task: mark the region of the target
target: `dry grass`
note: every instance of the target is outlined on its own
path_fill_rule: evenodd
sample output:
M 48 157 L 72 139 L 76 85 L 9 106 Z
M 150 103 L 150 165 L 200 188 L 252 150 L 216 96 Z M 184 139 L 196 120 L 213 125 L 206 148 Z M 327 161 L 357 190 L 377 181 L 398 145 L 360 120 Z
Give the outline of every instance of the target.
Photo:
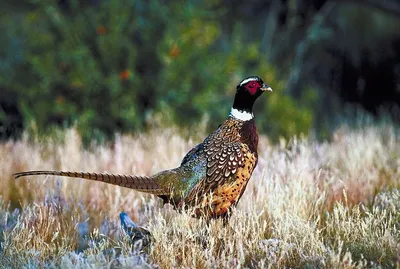
M 241 267 L 260 268 L 359 268 L 372 267 L 395 268 L 400 266 L 400 140 L 399 131 L 389 126 L 365 127 L 356 131 L 343 128 L 336 131 L 331 142 L 322 143 L 309 139 L 293 139 L 289 142 L 281 141 L 280 145 L 270 145 L 265 137 L 261 137 L 259 149 L 260 160 L 246 191 L 226 228 L 220 221 L 214 221 L 208 226 L 201 220 L 193 219 L 186 214 L 175 213 L 168 205 L 163 208 L 157 198 L 126 189 L 105 184 L 73 179 L 50 177 L 34 177 L 27 179 L 13 180 L 11 174 L 17 171 L 40 169 L 51 169 L 138 174 L 152 174 L 160 170 L 177 166 L 184 155 L 197 141 L 185 139 L 172 129 L 151 132 L 145 135 L 118 137 L 113 145 L 95 146 L 90 151 L 84 150 L 74 129 L 66 131 L 63 142 L 51 140 L 33 142 L 27 139 L 0 144 L 0 243 L 0 267 L 23 268 L 95 268 L 99 267 L 124 268 L 140 267 L 181 268 L 237 268 Z M 145 253 L 138 253 L 120 232 L 118 214 L 124 210 L 138 223 L 151 231 L 155 241 Z

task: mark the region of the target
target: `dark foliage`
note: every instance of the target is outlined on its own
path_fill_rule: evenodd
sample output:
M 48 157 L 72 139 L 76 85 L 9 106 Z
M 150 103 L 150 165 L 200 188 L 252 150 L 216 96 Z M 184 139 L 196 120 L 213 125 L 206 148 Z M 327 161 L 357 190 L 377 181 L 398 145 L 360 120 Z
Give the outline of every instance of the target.
M 400 102 L 400 50 L 400 5 L 395 1 L 375 1 L 277 0 L 263 1 L 253 0 L 249 2 L 220 0 L 200 2 L 196 1 L 82 1 L 74 0 L 46 1 L 22 1 L 0 3 L 0 8 L 7 11 L 0 19 L 1 36 L 0 59 L 0 137 L 18 136 L 22 130 L 33 126 L 42 133 L 56 126 L 61 127 L 76 124 L 86 140 L 111 138 L 115 132 L 140 131 L 153 124 L 155 115 L 162 115 L 162 125 L 175 124 L 189 126 L 207 114 L 210 118 L 210 127 L 215 128 L 227 115 L 236 83 L 243 77 L 256 74 L 264 78 L 274 89 L 274 94 L 256 106 L 261 132 L 267 132 L 271 137 L 288 136 L 315 128 L 321 133 L 325 133 L 348 103 L 361 107 L 378 117 L 385 108 L 395 120 L 400 121 L 397 107 Z

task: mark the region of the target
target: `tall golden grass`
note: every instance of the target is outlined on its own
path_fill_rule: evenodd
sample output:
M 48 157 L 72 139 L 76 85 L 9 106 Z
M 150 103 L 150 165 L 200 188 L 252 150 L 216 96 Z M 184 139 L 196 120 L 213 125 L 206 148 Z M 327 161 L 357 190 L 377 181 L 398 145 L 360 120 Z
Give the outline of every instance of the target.
M 99 267 L 124 268 L 140 267 L 181 268 L 287 268 L 291 267 L 310 268 L 367 268 L 371 267 L 400 268 L 400 138 L 398 130 L 388 125 L 379 127 L 369 126 L 355 130 L 344 127 L 337 130 L 330 142 L 319 142 L 311 138 L 296 138 L 273 145 L 261 135 L 259 149 L 259 163 L 245 192 L 227 227 L 220 221 L 212 221 L 209 226 L 203 221 L 176 212 L 169 206 L 163 206 L 157 198 L 127 189 L 101 183 L 76 179 L 38 176 L 14 180 L 12 172 L 41 169 L 104 172 L 146 175 L 177 166 L 186 152 L 199 141 L 198 137 L 187 139 L 174 129 L 154 130 L 147 134 L 118 136 L 110 145 L 93 145 L 89 151 L 82 147 L 80 138 L 75 129 L 67 129 L 63 139 L 48 139 L 42 140 L 25 138 L 0 144 L 0 267 L 17 268 L 95 268 Z M 134 221 L 150 230 L 153 236 L 153 244 L 143 252 L 139 252 L 121 233 L 118 216 L 121 211 L 126 211 Z

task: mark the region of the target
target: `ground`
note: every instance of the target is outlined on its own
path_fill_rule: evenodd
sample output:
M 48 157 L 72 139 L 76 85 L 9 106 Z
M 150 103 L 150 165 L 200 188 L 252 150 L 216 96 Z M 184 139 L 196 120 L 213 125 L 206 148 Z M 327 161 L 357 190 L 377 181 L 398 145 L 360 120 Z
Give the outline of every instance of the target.
M 201 136 L 189 137 L 174 129 L 154 130 L 147 134 L 117 136 L 114 142 L 107 145 L 92 145 L 89 150 L 82 147 L 80 138 L 75 129 L 68 130 L 58 138 L 42 139 L 29 137 L 0 144 L 0 262 L 0 267 L 17 268 L 94 268 L 102 267 L 121 268 L 143 267 L 177 268 L 286 268 L 290 267 L 309 268 L 368 268 L 373 267 L 400 268 L 400 141 L 399 130 L 389 125 L 354 128 L 342 127 L 336 130 L 330 142 L 321 142 L 309 137 L 282 140 L 278 145 L 271 144 L 265 135 L 260 137 L 258 166 L 228 225 L 224 227 L 221 221 L 213 221 L 208 227 L 203 220 L 193 219 L 187 214 L 179 214 L 170 207 L 162 205 L 158 198 L 107 184 L 68 178 L 36 176 L 14 180 L 11 174 L 18 171 L 49 169 L 147 175 L 161 170 L 178 166 L 185 153 L 200 140 Z M 153 244 L 139 252 L 122 233 L 118 223 L 120 211 L 126 211 L 134 221 L 152 232 Z

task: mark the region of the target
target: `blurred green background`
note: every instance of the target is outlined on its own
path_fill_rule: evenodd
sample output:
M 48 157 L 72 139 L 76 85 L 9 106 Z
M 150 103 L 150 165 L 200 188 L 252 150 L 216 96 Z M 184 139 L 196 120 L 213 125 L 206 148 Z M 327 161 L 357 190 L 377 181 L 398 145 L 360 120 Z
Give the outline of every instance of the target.
M 116 132 L 133 132 L 144 131 L 155 125 L 162 127 L 173 125 L 188 127 L 206 118 L 208 127 L 215 128 L 227 115 L 232 102 L 236 84 L 243 78 L 252 75 L 259 75 L 274 89 L 273 93 L 258 100 L 255 111 L 260 131 L 275 139 L 313 131 L 319 136 L 326 137 L 332 129 L 345 119 L 352 119 L 365 112 L 376 118 L 385 117 L 399 123 L 400 85 L 400 3 L 396 0 L 365 0 L 343 1 L 311 0 L 229 1 L 225 0 L 193 1 L 63 0 L 57 1 L 20 0 L 16 1 L 0 1 L 0 138 L 5 139 L 19 136 L 23 130 L 34 130 L 40 133 L 48 133 L 55 129 L 76 125 L 86 142 L 91 140 L 104 141 L 113 137 Z

